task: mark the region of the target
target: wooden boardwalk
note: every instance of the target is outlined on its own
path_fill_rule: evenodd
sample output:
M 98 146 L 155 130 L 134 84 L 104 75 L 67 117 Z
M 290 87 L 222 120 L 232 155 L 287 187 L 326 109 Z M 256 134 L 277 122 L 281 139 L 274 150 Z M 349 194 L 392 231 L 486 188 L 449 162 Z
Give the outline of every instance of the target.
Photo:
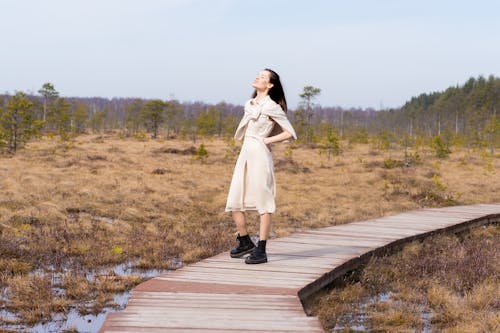
M 420 239 L 438 232 L 458 232 L 475 226 L 500 222 L 500 204 L 471 205 L 413 211 L 397 215 L 297 233 L 290 236 L 271 240 L 268 245 L 268 264 L 246 265 L 242 259 L 232 259 L 226 252 L 144 282 L 135 288 L 124 312 L 109 313 L 100 332 L 301 332 L 324 332 L 317 318 L 306 316 L 301 302 L 338 277 L 368 261 L 372 255 L 398 247 L 415 239 Z

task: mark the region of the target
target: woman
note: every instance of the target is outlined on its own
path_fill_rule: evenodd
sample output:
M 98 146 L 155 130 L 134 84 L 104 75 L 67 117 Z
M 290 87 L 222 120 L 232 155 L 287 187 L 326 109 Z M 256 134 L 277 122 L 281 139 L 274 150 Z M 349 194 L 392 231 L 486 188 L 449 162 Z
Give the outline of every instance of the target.
M 270 69 L 265 69 L 258 74 L 252 85 L 254 89 L 253 98 L 245 104 L 244 115 L 238 126 L 234 137 L 238 140 L 244 139 L 240 154 L 236 163 L 228 195 L 225 211 L 231 211 L 238 231 L 238 245 L 230 251 L 231 258 L 239 258 L 246 254 L 251 252 L 250 256 L 244 261 L 249 264 L 267 263 L 266 242 L 271 228 L 271 214 L 275 212 L 275 194 L 276 188 L 272 155 L 267 145 L 292 138 L 297 139 L 296 134 L 286 116 L 287 106 L 283 89 L 278 74 Z M 245 211 L 256 210 L 260 214 L 259 246 L 255 246 L 247 232 Z

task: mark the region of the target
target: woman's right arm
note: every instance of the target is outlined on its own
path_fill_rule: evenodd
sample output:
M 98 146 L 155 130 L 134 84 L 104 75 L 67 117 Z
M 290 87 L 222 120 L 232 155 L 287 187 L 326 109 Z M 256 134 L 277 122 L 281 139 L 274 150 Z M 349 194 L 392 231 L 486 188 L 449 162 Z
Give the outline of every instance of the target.
M 263 139 L 263 141 L 266 145 L 269 144 L 282 141 L 287 140 L 293 137 L 292 134 L 285 129 L 283 129 L 283 130 L 281 133 L 271 137 L 267 137 Z

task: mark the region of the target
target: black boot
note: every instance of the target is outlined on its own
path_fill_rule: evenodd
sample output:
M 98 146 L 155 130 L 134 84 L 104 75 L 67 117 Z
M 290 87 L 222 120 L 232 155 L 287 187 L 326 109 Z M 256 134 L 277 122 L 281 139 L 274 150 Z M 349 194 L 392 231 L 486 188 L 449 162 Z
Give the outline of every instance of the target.
M 253 243 L 248 234 L 244 236 L 240 236 L 238 233 L 237 239 L 238 243 L 238 246 L 234 248 L 230 251 L 230 256 L 233 258 L 239 258 L 246 254 L 250 253 L 255 247 L 254 243 Z
M 257 247 L 252 251 L 251 255 L 246 258 L 245 261 L 246 264 L 256 264 L 265 263 L 267 262 L 266 247 L 266 240 L 260 240 Z

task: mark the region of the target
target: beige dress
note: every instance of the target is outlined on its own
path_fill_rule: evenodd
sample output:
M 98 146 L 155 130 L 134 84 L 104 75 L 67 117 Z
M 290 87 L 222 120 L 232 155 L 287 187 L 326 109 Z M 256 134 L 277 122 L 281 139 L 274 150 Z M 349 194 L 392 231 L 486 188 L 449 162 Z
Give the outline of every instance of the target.
M 259 214 L 275 212 L 275 199 L 276 187 L 272 154 L 263 139 L 273 133 L 280 132 L 285 129 L 296 139 L 296 134 L 280 105 L 276 103 L 268 95 L 257 104 L 254 100 L 250 100 L 245 104 L 244 115 L 238 126 L 234 137 L 238 140 L 245 138 L 235 166 L 228 195 L 225 211 L 236 211 L 257 210 Z

